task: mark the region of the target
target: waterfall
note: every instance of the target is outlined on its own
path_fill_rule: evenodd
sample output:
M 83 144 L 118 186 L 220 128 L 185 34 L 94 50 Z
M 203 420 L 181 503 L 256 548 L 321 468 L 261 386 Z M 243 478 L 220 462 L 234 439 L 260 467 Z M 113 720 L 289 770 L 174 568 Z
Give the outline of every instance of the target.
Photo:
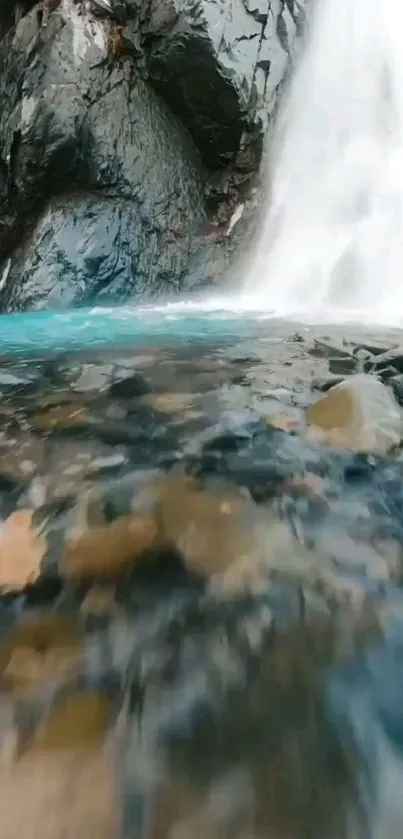
M 267 158 L 267 205 L 258 242 L 244 287 L 245 297 L 258 298 L 262 308 L 271 309 L 281 315 L 330 313 L 332 319 L 343 320 L 355 315 L 373 323 L 403 324 L 403 46 L 401 0 L 316 0 L 310 32 L 284 101 Z

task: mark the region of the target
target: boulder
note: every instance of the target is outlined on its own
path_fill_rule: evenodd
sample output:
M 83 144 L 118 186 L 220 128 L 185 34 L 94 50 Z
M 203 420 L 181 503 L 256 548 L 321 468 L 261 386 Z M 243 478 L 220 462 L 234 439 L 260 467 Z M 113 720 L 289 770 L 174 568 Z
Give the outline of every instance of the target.
M 391 391 L 376 378 L 365 374 L 357 374 L 335 386 L 308 408 L 307 415 L 308 436 L 336 447 L 376 454 L 384 454 L 400 443 L 403 431 L 403 415 Z
M 260 162 L 264 133 L 276 104 L 278 91 L 285 76 L 294 43 L 304 21 L 304 3 L 298 0 L 189 0 L 150 0 L 144 28 L 148 67 L 151 81 L 158 92 L 188 128 L 210 173 L 207 194 L 208 207 L 221 223 L 228 223 L 241 197 L 246 195 Z
M 146 31 L 149 37 L 148 57 L 151 79 L 190 130 L 208 167 L 213 170 L 231 162 L 239 150 L 243 132 L 248 130 L 256 119 L 256 115 L 266 102 L 272 100 L 286 68 L 290 37 L 295 32 L 299 13 L 299 4 L 280 2 L 269 3 L 265 0 L 212 0 L 205 2 L 190 0 L 150 0 Z
M 303 13 L 298 0 L 232 0 L 224 3 L 219 0 L 121 0 L 85 3 L 81 0 L 8 1 L 0 13 L 0 311 L 66 306 L 96 300 L 108 302 L 175 293 L 214 282 L 228 267 L 234 254 L 230 246 L 231 219 L 259 164 L 264 131 Z M 225 235 L 211 237 L 208 220 L 223 227 Z
M 394 369 L 394 373 L 403 373 L 403 348 L 398 346 L 384 352 L 377 354 L 376 358 L 368 361 L 364 368 L 368 372 L 376 371 L 377 374 L 382 375 L 384 371 L 390 368 Z
M 3 205 L 11 219 L 9 235 L 3 245 L 3 252 L 14 244 L 13 238 L 19 242 L 2 268 L 0 307 L 6 311 L 36 307 L 68 305 L 98 296 L 113 301 L 139 293 L 161 293 L 180 288 L 192 237 L 204 220 L 203 186 L 205 177 L 198 153 L 183 127 L 140 76 L 131 58 L 110 55 L 110 22 L 96 18 L 70 0 L 64 0 L 50 16 L 46 27 L 41 26 L 36 7 L 3 39 L 0 52 L 0 133 L 5 179 Z

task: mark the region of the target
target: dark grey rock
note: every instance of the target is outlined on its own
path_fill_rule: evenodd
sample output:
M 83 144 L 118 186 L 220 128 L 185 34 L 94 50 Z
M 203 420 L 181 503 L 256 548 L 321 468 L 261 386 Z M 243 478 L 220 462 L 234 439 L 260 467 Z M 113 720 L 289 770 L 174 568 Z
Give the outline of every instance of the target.
M 369 361 L 367 365 L 365 365 L 365 371 L 375 371 L 380 373 L 390 367 L 394 368 L 396 372 L 403 373 L 403 347 L 397 347 L 387 351 L 378 355 L 373 361 Z
M 349 341 L 349 345 L 353 347 L 353 354 L 359 353 L 363 350 L 369 354 L 373 356 L 378 356 L 384 354 L 384 353 L 397 348 L 398 345 L 394 344 L 389 346 L 385 346 L 385 342 L 372 340 L 369 342 L 367 341 L 358 343 L 354 341 Z
M 328 390 L 344 381 L 344 376 L 333 375 L 333 376 L 324 377 L 320 378 L 320 377 L 313 379 L 311 383 L 311 390 L 318 390 L 323 392 L 327 392 Z
M 352 358 L 352 354 L 349 350 L 333 341 L 330 343 L 328 339 L 318 339 L 314 338 L 314 346 L 309 351 L 310 355 L 321 358 L 338 359 L 347 359 Z
M 238 152 L 244 131 L 274 104 L 275 92 L 284 75 L 291 45 L 296 34 L 301 4 L 279 0 L 233 0 L 223 3 L 218 0 L 199 1 L 151 0 L 147 28 L 149 39 L 149 65 L 151 78 L 190 130 L 209 168 L 216 168 L 231 161 Z
M 357 363 L 354 357 L 337 357 L 329 359 L 329 371 L 335 375 L 339 375 L 343 377 L 350 374 L 356 372 L 357 368 Z
M 233 257 L 231 218 L 259 166 L 264 130 L 301 21 L 301 5 L 293 0 L 237 0 L 224 4 L 216 0 L 96 0 L 43 0 L 35 5 L 30 0 L 8 1 L 0 14 L 0 311 L 73 305 L 97 299 L 110 303 L 130 297 L 151 297 L 209 285 L 227 270 Z M 209 236 L 206 215 L 218 225 L 216 238 Z
M 3 310 L 70 305 L 100 296 L 103 300 L 115 300 L 130 296 L 177 291 L 184 275 L 191 239 L 204 220 L 203 190 L 205 176 L 197 152 L 183 128 L 138 73 L 131 58 L 111 59 L 108 50 L 109 22 L 93 18 L 84 8 L 67 1 L 51 14 L 46 30 L 40 29 L 34 8 L 3 41 L 0 50 L 0 138 L 6 173 L 3 206 L 12 212 L 11 231 L 20 237 L 28 216 L 33 230 L 4 265 L 0 303 Z
M 395 397 L 399 404 L 403 406 L 403 374 L 399 374 L 389 378 L 388 383 L 392 388 Z
M 146 378 L 141 373 L 134 373 L 134 374 L 118 379 L 111 384 L 110 391 L 111 398 L 122 399 L 129 399 L 143 396 L 151 392 L 151 387 Z
M 154 230 L 150 236 L 149 228 L 144 229 L 141 217 L 134 203 L 126 199 L 110 199 L 87 195 L 78 195 L 74 200 L 58 199 L 52 200 L 30 239 L 30 247 L 20 246 L 15 252 L 12 258 L 8 277 L 0 297 L 3 311 L 27 309 L 55 308 L 89 302 L 95 298 L 100 302 L 115 303 L 133 295 L 150 297 L 168 291 L 179 291 L 186 261 L 186 253 L 182 254 L 175 241 L 169 248 L 169 232 L 166 241 L 166 251 L 161 248 L 165 238 L 164 231 Z
M 95 15 L 105 16 L 113 17 L 113 3 L 109 0 L 90 0 L 91 10 Z

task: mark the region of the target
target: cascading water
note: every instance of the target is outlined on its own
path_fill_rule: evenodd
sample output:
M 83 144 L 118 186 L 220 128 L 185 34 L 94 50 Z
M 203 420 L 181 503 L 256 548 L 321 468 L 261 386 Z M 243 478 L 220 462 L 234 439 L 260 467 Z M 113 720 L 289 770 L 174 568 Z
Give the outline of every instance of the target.
M 269 162 L 270 175 L 269 204 L 245 292 L 260 300 L 260 305 L 281 315 L 307 314 L 332 320 L 361 319 L 374 323 L 402 324 L 403 320 L 403 56 L 400 0 L 316 0 L 311 31 L 277 125 Z
M 242 293 L 140 308 L 90 309 L 59 313 L 35 312 L 20 316 L 0 316 L 0 349 L 2 354 L 61 350 L 126 341 L 145 342 L 149 330 L 173 337 L 231 332 L 253 332 L 255 320 L 275 316 L 320 322 L 349 320 L 393 326 L 403 326 L 403 53 L 400 27 L 402 0 L 333 0 L 314 0 L 313 17 L 307 42 L 280 113 L 268 157 L 269 182 L 268 204 L 260 236 Z

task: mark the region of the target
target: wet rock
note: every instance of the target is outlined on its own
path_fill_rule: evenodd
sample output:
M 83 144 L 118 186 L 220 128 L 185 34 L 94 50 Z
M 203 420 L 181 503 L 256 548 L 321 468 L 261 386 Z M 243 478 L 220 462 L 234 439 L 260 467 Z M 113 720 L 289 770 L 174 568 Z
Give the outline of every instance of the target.
M 384 383 L 388 383 L 392 378 L 396 376 L 396 369 L 392 366 L 388 366 L 376 372 L 377 377 Z
M 65 698 L 57 699 L 49 713 L 39 725 L 30 744 L 30 751 L 41 752 L 51 752 L 64 749 L 71 750 L 82 747 L 90 747 L 103 741 L 111 720 L 113 708 L 109 698 L 88 691 L 69 695 Z
M 341 357 L 329 358 L 329 371 L 336 375 L 344 376 L 352 374 L 356 371 L 358 366 L 356 357 L 349 356 L 351 357 L 345 356 L 347 357 Z
M 346 343 L 353 348 L 353 354 L 356 355 L 363 350 L 367 353 L 373 356 L 378 356 L 388 352 L 397 348 L 398 344 L 394 344 L 387 346 L 386 342 L 378 341 L 371 339 L 371 341 L 359 341 L 361 342 L 349 341 Z
M 41 478 L 37 479 L 45 497 L 41 504 L 48 503 L 75 497 L 88 486 L 98 482 L 104 478 L 117 475 L 128 462 L 127 454 L 124 448 L 115 447 L 111 448 L 93 439 L 82 439 L 58 438 L 49 440 L 46 447 L 47 465 L 46 471 Z
M 61 571 L 67 578 L 77 581 L 84 579 L 113 579 L 141 559 L 147 550 L 153 548 L 158 541 L 158 524 L 152 516 L 133 515 L 129 516 L 122 516 L 110 524 L 103 527 L 95 527 L 80 534 L 71 536 L 67 543 L 61 565 Z
M 116 588 L 112 586 L 92 586 L 87 593 L 81 605 L 81 612 L 86 616 L 115 615 L 119 613 L 119 608 L 116 599 Z
M 57 699 L 50 708 L 39 714 L 39 724 L 33 723 L 32 732 L 17 730 L 17 748 L 13 751 L 8 750 L 8 762 L 2 761 L 2 782 L 1 793 L 3 804 L 7 811 L 3 822 L 4 836 L 17 839 L 22 831 L 33 837 L 39 834 L 46 839 L 57 839 L 61 831 L 68 837 L 80 839 L 92 834 L 107 839 L 117 833 L 119 821 L 118 784 L 111 753 L 105 751 L 105 741 L 112 715 L 110 701 L 104 696 L 82 691 Z M 14 806 L 15 802 L 24 800 L 24 808 Z M 18 708 L 21 723 L 24 710 L 22 705 Z M 30 714 L 27 706 L 23 728 Z M 27 823 L 27 809 L 30 815 Z
M 0 652 L 3 686 L 16 694 L 23 695 L 35 688 L 40 688 L 49 683 L 54 684 L 60 683 L 77 668 L 82 640 L 81 634 L 76 624 L 66 617 L 49 613 L 23 617 L 17 625 L 3 642 Z
M 10 435 L 0 434 L 0 475 L 8 481 L 18 483 L 18 482 L 25 483 L 44 467 L 44 460 L 45 454 L 42 442 L 31 435 L 27 433 L 19 433 L 15 435 L 9 434 Z
M 246 529 L 242 540 L 242 529 L 237 526 L 247 504 L 239 493 L 211 492 L 201 490 L 195 481 L 182 475 L 168 477 L 161 488 L 159 500 L 159 516 L 161 524 L 161 532 L 165 541 L 172 544 L 182 553 L 189 568 L 195 572 L 205 576 L 224 570 L 236 560 L 239 555 L 250 552 L 250 545 L 243 544 L 245 540 L 249 543 L 249 538 Z
M 197 477 L 214 476 L 221 477 L 247 489 L 253 499 L 257 502 L 270 499 L 275 495 L 285 479 L 293 475 L 295 463 L 291 463 L 288 457 L 283 459 L 278 456 L 282 449 L 284 437 L 289 437 L 283 431 L 272 428 L 265 421 L 264 426 L 265 434 L 254 440 L 252 435 L 248 435 L 236 437 L 231 436 L 228 442 L 228 448 L 221 447 L 221 438 L 215 445 L 214 438 L 208 446 L 203 446 L 202 452 L 187 456 L 186 461 L 187 468 L 191 474 Z
M 49 432 L 64 430 L 84 428 L 88 426 L 90 420 L 88 411 L 85 406 L 75 403 L 69 404 L 63 404 L 50 406 L 48 410 L 44 410 L 36 414 L 33 418 L 32 425 L 35 430 Z
M 327 394 L 318 400 L 308 409 L 306 417 L 309 435 L 313 438 L 341 448 L 383 454 L 399 444 L 403 430 L 401 411 L 391 392 L 377 378 L 358 373 L 346 381 L 330 389 Z
M 126 741 L 132 765 L 136 752 L 153 722 L 159 734 L 153 743 L 164 744 L 163 763 L 166 769 L 154 800 L 157 809 L 149 823 L 151 836 L 168 836 L 186 826 L 196 835 L 225 835 L 235 839 L 241 823 L 246 835 L 295 837 L 302 831 L 316 839 L 329 832 L 341 837 L 348 836 L 349 817 L 362 817 L 361 803 L 356 793 L 356 744 L 335 730 L 326 695 L 325 673 L 335 666 L 353 663 L 354 655 L 380 637 L 379 627 L 369 616 L 345 614 L 340 620 L 319 620 L 306 624 L 298 620 L 284 631 L 261 632 L 255 658 L 242 629 L 242 620 L 230 621 L 224 615 L 220 626 L 210 617 L 210 644 L 208 648 L 200 640 L 200 625 L 183 622 L 181 634 L 168 635 L 170 648 L 169 664 L 154 670 L 144 664 L 140 671 L 144 677 L 134 689 L 142 699 L 136 706 L 141 734 Z M 161 766 L 152 743 L 147 757 Z M 182 702 L 178 701 L 173 684 L 181 686 Z M 188 667 L 197 660 L 194 670 Z
M 353 353 L 353 355 L 356 360 L 356 372 L 360 373 L 365 372 L 369 364 L 373 364 L 375 356 L 367 350 L 363 348 L 357 348 Z
M 11 217 L 11 230 L 1 249 L 4 255 L 24 236 L 24 241 L 3 265 L 1 307 L 7 311 L 29 307 L 64 306 L 95 298 L 116 301 L 134 294 L 168 293 L 180 287 L 193 234 L 204 220 L 203 191 L 204 174 L 197 153 L 186 132 L 140 76 L 137 60 L 130 56 L 117 60 L 109 54 L 109 22 L 94 18 L 85 5 L 68 0 L 53 11 L 45 29 L 38 24 L 37 8 L 25 16 L 0 45 L 0 101 L 4 104 L 0 128 L 5 184 L 3 214 Z M 32 231 L 29 241 L 25 240 L 27 217 Z
M 224 276 L 231 266 L 234 256 L 234 244 L 230 236 L 225 237 L 213 235 L 208 232 L 194 238 L 191 246 L 187 268 L 187 275 L 186 286 L 192 294 L 192 297 L 197 294 L 205 295 L 214 290 L 218 278 Z
M 29 243 L 31 250 L 27 252 L 25 244 L 18 248 L 13 256 L 7 282 L 0 296 L 1 309 L 7 312 L 26 309 L 58 308 L 88 303 L 95 299 L 105 303 L 115 303 L 133 296 L 148 297 L 180 291 L 186 265 L 188 242 L 179 230 L 176 235 L 166 234 L 172 241 L 161 245 L 165 235 L 163 227 L 149 235 L 147 229 L 139 229 L 140 216 L 134 205 L 123 197 L 120 202 L 99 198 L 78 196 L 75 202 L 56 200 L 52 202 L 38 222 Z M 132 235 L 133 228 L 138 234 Z
M 137 373 L 121 378 L 111 384 L 109 392 L 112 398 L 121 399 L 130 399 L 143 396 L 151 392 L 151 387 L 146 378 L 141 373 Z
M 323 392 L 326 392 L 336 385 L 341 384 L 344 380 L 344 376 L 332 375 L 334 376 L 319 378 L 314 378 L 311 383 L 311 390 L 319 390 Z
M 398 374 L 400 375 L 395 375 L 388 380 L 388 383 L 392 389 L 395 397 L 401 406 L 403 406 L 403 374 Z
M 368 361 L 364 368 L 366 372 L 375 372 L 380 374 L 388 368 L 394 368 L 395 372 L 399 373 L 403 373 L 403 351 L 401 347 L 397 347 L 377 355 L 374 361 Z
M 90 394 L 94 392 L 98 394 L 103 392 L 107 389 L 112 373 L 111 365 L 91 363 L 89 364 L 83 364 L 80 369 L 78 378 L 71 383 L 75 392 L 80 393 Z
M 156 411 L 167 415 L 185 412 L 194 405 L 195 395 L 191 393 L 158 393 L 147 397 L 143 402 Z
M 4 835 L 8 839 L 17 839 L 23 835 L 28 839 L 35 839 L 39 832 L 42 839 L 58 839 L 62 830 L 66 839 L 85 839 L 89 836 L 96 836 L 100 839 L 108 839 L 117 834 L 119 823 L 119 802 L 118 781 L 112 759 L 108 759 L 101 748 L 85 749 L 73 749 L 68 753 L 55 751 L 51 753 L 32 753 L 24 755 L 17 760 L 8 760 L 3 772 L 0 802 L 5 811 L 3 822 Z
M 235 0 L 225 7 L 213 0 L 178 5 L 167 0 L 149 0 L 144 4 L 102 0 L 33 3 L 23 0 L 18 21 L 10 10 L 0 22 L 0 149 L 0 304 L 3 311 L 66 306 L 97 299 L 114 303 L 118 299 L 164 295 L 214 282 L 234 258 L 232 230 L 242 214 L 246 191 L 259 165 L 264 133 L 303 18 L 303 3 L 279 3 L 269 9 Z M 224 230 L 214 241 L 205 232 L 206 214 Z
M 328 339 L 314 339 L 314 346 L 309 349 L 309 354 L 322 358 L 334 359 L 341 358 L 347 359 L 351 358 L 351 351 L 341 344 L 334 343 L 330 343 Z
M 326 503 L 327 487 L 326 481 L 319 475 L 312 473 L 308 473 L 304 475 L 296 476 L 289 481 L 284 483 L 281 487 L 281 493 L 301 493 L 309 497 L 315 501 Z
M 0 531 L 0 587 L 4 589 L 23 589 L 28 583 L 32 583 L 39 577 L 41 562 L 46 550 L 46 539 L 37 529 L 33 521 L 32 511 L 20 509 L 12 513 L 4 523 Z
M 264 590 L 270 576 L 281 569 L 286 574 L 303 572 L 305 558 L 286 523 L 262 511 L 251 499 L 247 491 L 231 486 L 226 487 L 223 482 L 210 482 L 203 486 L 192 478 L 174 472 L 163 482 L 159 496 L 159 517 L 162 539 L 177 549 L 182 556 L 184 564 L 191 573 L 208 581 L 220 591 L 232 594 Z
M 269 426 L 288 432 L 298 430 L 301 424 L 300 418 L 296 415 L 292 415 L 285 413 L 271 414 L 267 415 L 267 421 Z
M 269 11 L 261 4 L 254 7 L 235 0 L 225 7 L 208 0 L 196 6 L 190 4 L 180 7 L 162 0 L 152 0 L 147 25 L 148 47 L 148 63 L 152 81 L 190 130 L 209 168 L 215 169 L 232 161 L 240 150 L 249 145 L 243 133 L 253 127 L 253 120 L 267 105 L 272 108 L 276 90 L 285 72 L 289 49 L 296 32 L 296 25 L 290 13 L 280 4 Z M 189 85 L 189 78 L 198 78 L 197 84 Z M 296 21 L 299 11 L 293 6 Z M 210 93 L 213 89 L 215 94 L 212 100 Z

